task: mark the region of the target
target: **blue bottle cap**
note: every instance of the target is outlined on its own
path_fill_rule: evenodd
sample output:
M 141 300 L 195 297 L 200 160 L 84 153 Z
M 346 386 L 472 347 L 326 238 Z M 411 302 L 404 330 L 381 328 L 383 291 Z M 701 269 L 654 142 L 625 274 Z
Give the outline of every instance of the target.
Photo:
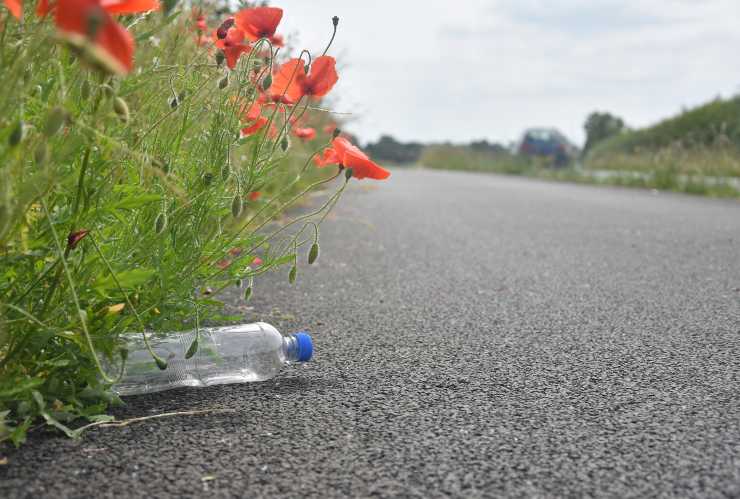
M 299 332 L 294 335 L 296 340 L 298 355 L 297 362 L 305 362 L 311 359 L 313 351 L 313 345 L 311 336 L 307 332 Z

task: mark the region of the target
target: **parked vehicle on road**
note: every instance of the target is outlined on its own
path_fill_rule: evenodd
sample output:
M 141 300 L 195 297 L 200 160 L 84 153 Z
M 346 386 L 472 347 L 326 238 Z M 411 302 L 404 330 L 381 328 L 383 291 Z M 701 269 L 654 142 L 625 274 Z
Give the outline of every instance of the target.
M 545 157 L 551 159 L 551 166 L 558 167 L 565 167 L 576 154 L 576 148 L 568 140 L 564 135 L 555 129 L 549 128 L 533 128 L 525 131 L 519 144 L 517 150 L 519 154 L 527 156 Z

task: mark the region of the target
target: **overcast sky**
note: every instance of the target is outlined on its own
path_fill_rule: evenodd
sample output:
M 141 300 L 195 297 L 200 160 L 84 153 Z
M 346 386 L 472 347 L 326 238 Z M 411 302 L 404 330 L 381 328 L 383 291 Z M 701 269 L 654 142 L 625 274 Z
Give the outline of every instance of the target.
M 354 120 L 347 128 L 366 142 L 386 133 L 403 140 L 462 142 L 480 138 L 504 142 L 516 139 L 529 126 L 555 126 L 580 145 L 583 140 L 582 124 L 591 110 L 610 111 L 622 117 L 630 126 L 644 126 L 720 95 L 727 96 L 740 92 L 740 0 L 275 0 L 271 3 L 285 9 L 281 30 L 292 37 L 297 47 L 320 53 L 329 37 L 333 14 L 341 18 L 339 33 L 332 50 L 341 65 L 340 80 L 333 92 L 337 97 L 332 108 L 353 113 Z

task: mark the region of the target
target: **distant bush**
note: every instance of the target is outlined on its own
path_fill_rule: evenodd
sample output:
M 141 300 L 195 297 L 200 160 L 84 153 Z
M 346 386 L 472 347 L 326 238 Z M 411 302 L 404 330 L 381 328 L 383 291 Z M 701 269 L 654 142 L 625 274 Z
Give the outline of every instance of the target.
M 372 156 L 378 160 L 402 164 L 408 164 L 417 162 L 422 152 L 423 145 L 417 142 L 403 143 L 398 141 L 391 136 L 383 135 L 376 143 L 369 143 L 365 149 Z

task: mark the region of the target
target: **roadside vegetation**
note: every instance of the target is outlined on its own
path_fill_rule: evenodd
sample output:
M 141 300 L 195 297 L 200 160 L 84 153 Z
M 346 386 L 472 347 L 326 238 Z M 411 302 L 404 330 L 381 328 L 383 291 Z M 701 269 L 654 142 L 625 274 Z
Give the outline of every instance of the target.
M 414 164 L 429 168 L 522 175 L 573 182 L 657 189 L 720 197 L 740 197 L 740 96 L 729 99 L 718 99 L 644 129 L 628 130 L 621 119 L 609 113 L 597 112 L 590 114 L 585 121 L 586 142 L 582 151 L 569 153 L 567 161 L 558 161 L 554 155 L 533 154 L 518 144 L 502 145 L 479 141 L 468 144 L 402 144 L 387 136 L 375 144 L 370 144 L 380 157 L 406 164 Z M 410 156 L 409 151 L 414 152 L 411 160 L 399 161 Z
M 339 78 L 329 50 L 340 19 L 327 19 L 326 47 L 284 55 L 282 38 L 277 32 L 284 11 L 278 8 L 246 5 L 231 16 L 215 5 L 182 8 L 152 0 L 41 0 L 37 3 L 5 0 L 0 5 L 0 256 L 0 440 L 20 445 L 31 427 L 50 425 L 73 437 L 82 431 L 80 418 L 93 425 L 108 422 L 107 405 L 120 402 L 111 388 L 123 371 L 127 357 L 125 335 L 196 328 L 205 322 L 241 320 L 223 315 L 219 292 L 240 287 L 244 301 L 260 291 L 259 278 L 266 272 L 284 268 L 286 281 L 294 282 L 303 266 L 319 257 L 319 228 L 351 179 L 384 179 L 390 175 L 342 136 L 321 103 Z M 291 216 L 291 208 L 313 190 L 323 194 L 312 212 Z M 166 370 L 169 362 L 150 351 L 153 363 Z M 299 261 L 299 249 L 307 249 L 308 261 Z M 197 338 L 187 353 L 192 356 L 198 349 Z

